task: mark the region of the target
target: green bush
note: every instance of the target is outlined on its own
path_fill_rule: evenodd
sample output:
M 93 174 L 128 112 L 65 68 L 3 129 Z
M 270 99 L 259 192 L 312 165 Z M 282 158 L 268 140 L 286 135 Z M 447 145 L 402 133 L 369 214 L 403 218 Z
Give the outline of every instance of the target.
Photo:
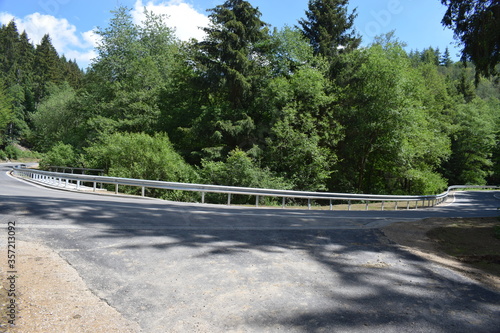
M 66 144 L 59 142 L 51 148 L 48 152 L 44 154 L 40 163 L 40 168 L 46 170 L 50 166 L 57 166 L 78 167 L 78 156 L 71 145 Z
M 263 169 L 256 165 L 252 159 L 244 152 L 237 148 L 229 153 L 226 162 L 202 161 L 202 168 L 200 172 L 203 182 L 207 184 L 260 188 L 283 189 L 290 189 L 292 186 L 282 178 L 274 176 L 268 169 Z M 227 195 L 217 194 L 207 194 L 207 200 L 219 203 L 227 201 Z M 255 203 L 254 198 L 247 196 L 234 197 L 233 203 Z M 266 197 L 262 199 L 265 204 L 273 204 L 275 199 Z
M 40 154 L 36 152 L 33 152 L 29 150 L 22 150 L 12 144 L 6 146 L 5 150 L 0 150 L 0 161 L 9 160 L 35 160 L 40 158 Z
M 5 149 L 5 154 L 6 154 L 8 159 L 13 160 L 17 160 L 19 157 L 21 151 L 17 148 L 12 145 L 8 145 Z
M 186 163 L 180 155 L 175 151 L 166 134 L 156 134 L 152 136 L 142 133 L 115 133 L 104 137 L 97 143 L 85 149 L 85 160 L 88 167 L 104 169 L 107 175 L 116 177 L 190 183 L 198 181 L 198 176 L 192 167 Z M 188 200 L 197 200 L 198 194 L 182 192 L 148 189 L 147 195 L 166 199 L 183 201 Z M 129 193 L 139 194 L 142 189 L 134 187 L 123 188 Z

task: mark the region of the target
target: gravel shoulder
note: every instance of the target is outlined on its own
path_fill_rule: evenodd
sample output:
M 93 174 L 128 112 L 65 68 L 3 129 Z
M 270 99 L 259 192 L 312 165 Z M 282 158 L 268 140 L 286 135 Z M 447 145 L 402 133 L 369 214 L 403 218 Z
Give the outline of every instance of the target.
M 18 241 L 16 245 L 17 251 L 16 269 L 18 273 L 15 284 L 16 292 L 16 301 L 18 310 L 15 320 L 15 326 L 6 325 L 3 319 L 0 332 L 24 333 L 53 332 L 70 332 L 79 333 L 114 332 L 119 333 L 126 332 L 141 332 L 138 324 L 125 319 L 114 309 L 91 292 L 78 274 L 76 270 L 51 249 L 39 244 Z M 2 267 L 4 285 L 1 291 L 1 300 L 4 305 L 6 301 L 5 292 L 8 287 L 5 275 L 6 269 Z M 6 312 L 2 308 L 2 313 Z

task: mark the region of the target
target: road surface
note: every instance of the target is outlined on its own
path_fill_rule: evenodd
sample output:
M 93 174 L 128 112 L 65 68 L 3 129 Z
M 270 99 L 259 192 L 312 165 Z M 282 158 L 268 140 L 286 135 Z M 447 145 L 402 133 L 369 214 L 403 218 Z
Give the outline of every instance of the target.
M 408 253 L 389 243 L 378 228 L 393 222 L 413 221 L 428 217 L 458 217 L 497 216 L 500 202 L 495 196 L 498 192 L 466 192 L 457 194 L 454 204 L 422 210 L 373 212 L 309 211 L 246 208 L 175 203 L 141 198 L 124 198 L 69 192 L 44 188 L 11 178 L 6 174 L 7 168 L 3 164 L 0 168 L 0 221 L 4 229 L 10 219 L 17 222 L 18 236 L 27 241 L 35 241 L 49 246 L 75 268 L 91 290 L 127 318 L 138 323 L 144 332 L 465 332 L 500 332 L 500 294 L 448 269 Z

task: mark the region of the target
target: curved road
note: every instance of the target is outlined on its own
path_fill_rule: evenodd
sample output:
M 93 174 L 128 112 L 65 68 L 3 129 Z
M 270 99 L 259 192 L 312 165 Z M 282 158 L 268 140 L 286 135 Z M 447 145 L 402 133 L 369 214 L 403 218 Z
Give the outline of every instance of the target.
M 475 282 L 443 267 L 410 254 L 389 243 L 377 228 L 398 221 L 413 221 L 428 217 L 456 217 L 497 216 L 500 201 L 494 197 L 499 192 L 466 192 L 458 194 L 451 205 L 422 210 L 373 212 L 301 211 L 274 209 L 258 209 L 175 203 L 149 199 L 102 196 L 49 189 L 8 177 L 6 164 L 0 164 L 0 221 L 4 229 L 10 219 L 17 222 L 18 236 L 24 240 L 40 242 L 52 248 L 75 268 L 91 290 L 129 319 L 138 322 L 144 332 L 463 332 L 500 332 L 500 294 L 487 289 Z M 0 243 L 5 247 L 6 236 L 0 239 Z

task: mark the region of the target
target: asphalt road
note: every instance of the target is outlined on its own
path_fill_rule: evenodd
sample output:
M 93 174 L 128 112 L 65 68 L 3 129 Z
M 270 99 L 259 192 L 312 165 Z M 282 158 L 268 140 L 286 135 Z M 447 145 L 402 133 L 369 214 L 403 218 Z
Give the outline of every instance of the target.
M 137 198 L 123 198 L 59 191 L 32 185 L 9 177 L 4 164 L 0 168 L 0 221 L 5 229 L 9 220 L 15 220 L 18 226 L 17 237 L 23 240 L 40 242 L 55 250 L 77 270 L 90 289 L 129 319 L 138 322 L 144 332 L 455 332 L 500 332 L 500 294 L 452 271 L 401 250 L 389 242 L 377 228 L 396 221 L 412 221 L 427 217 L 497 216 L 500 203 L 495 197 L 499 192 L 466 192 L 458 194 L 454 203 L 447 206 L 422 210 L 373 212 L 305 211 L 274 209 L 258 209 L 175 203 Z M 0 238 L 0 244 L 5 244 L 6 235 Z

